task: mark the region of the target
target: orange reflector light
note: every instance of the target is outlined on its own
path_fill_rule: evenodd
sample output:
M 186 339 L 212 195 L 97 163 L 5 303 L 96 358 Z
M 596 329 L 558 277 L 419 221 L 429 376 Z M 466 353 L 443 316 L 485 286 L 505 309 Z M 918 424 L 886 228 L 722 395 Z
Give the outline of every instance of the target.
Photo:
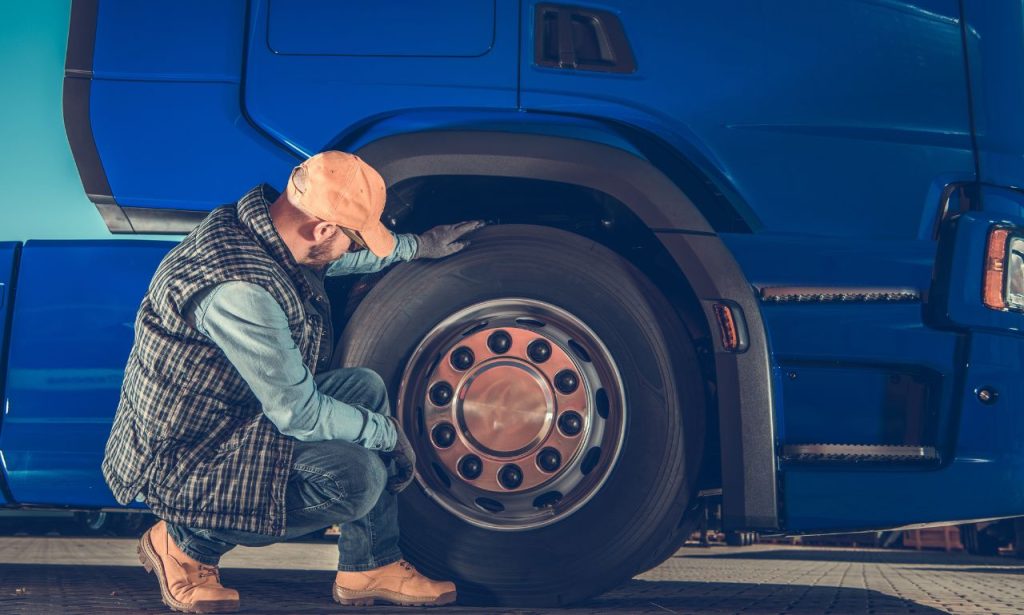
M 985 268 L 983 282 L 983 301 L 986 306 L 993 309 L 1003 310 L 1008 309 L 1004 293 L 1007 252 L 1006 248 L 1010 230 L 1005 228 L 996 228 L 989 233 L 985 262 Z
M 740 349 L 741 341 L 739 331 L 731 309 L 727 306 L 716 302 L 713 307 L 720 329 L 722 344 L 725 350 L 734 352 Z

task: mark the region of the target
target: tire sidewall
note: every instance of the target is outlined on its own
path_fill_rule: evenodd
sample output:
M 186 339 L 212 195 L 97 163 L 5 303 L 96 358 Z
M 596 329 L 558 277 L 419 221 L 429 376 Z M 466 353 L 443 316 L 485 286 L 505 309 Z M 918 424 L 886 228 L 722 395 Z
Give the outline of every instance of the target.
M 692 345 L 677 325 L 666 320 L 674 316 L 653 285 L 622 258 L 594 242 L 561 231 L 527 226 L 487 228 L 475 235 L 470 248 L 444 261 L 408 263 L 394 269 L 367 297 L 351 319 L 339 346 L 338 359 L 346 365 L 363 365 L 382 375 L 393 397 L 397 393 L 407 360 L 427 333 L 456 310 L 489 300 L 515 297 L 545 301 L 568 311 L 587 325 L 605 345 L 618 366 L 626 399 L 623 444 L 616 462 L 601 489 L 581 509 L 548 526 L 520 531 L 498 531 L 477 527 L 459 519 L 428 497 L 419 480 L 399 497 L 403 551 L 429 575 L 454 577 L 464 601 L 494 604 L 569 603 L 627 579 L 676 526 L 686 506 L 695 468 L 685 467 L 686 415 L 698 409 L 681 407 L 680 385 L 698 387 Z M 703 403 L 703 391 L 689 390 L 690 396 Z M 681 383 L 678 374 L 681 369 L 687 376 Z M 418 471 L 427 471 L 421 459 Z M 386 326 L 379 320 L 387 314 Z

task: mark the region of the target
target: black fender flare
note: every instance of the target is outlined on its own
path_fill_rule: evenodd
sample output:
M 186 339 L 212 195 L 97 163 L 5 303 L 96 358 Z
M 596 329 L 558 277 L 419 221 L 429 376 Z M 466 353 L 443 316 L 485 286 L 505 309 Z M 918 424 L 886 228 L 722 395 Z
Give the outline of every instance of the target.
M 727 528 L 779 529 L 777 472 L 770 363 L 767 339 L 757 297 L 735 259 L 695 204 L 673 181 L 648 161 L 622 149 L 588 141 L 543 135 L 486 131 L 446 131 L 411 132 L 382 138 L 362 146 L 355 152 L 379 171 L 389 186 L 414 178 L 436 175 L 474 175 L 544 180 L 572 184 L 603 192 L 629 207 L 662 243 L 692 287 L 701 304 L 710 331 L 715 335 L 715 359 L 721 450 L 723 525 Z M 743 353 L 724 350 L 713 306 L 724 300 L 739 308 L 746 325 L 749 346 Z

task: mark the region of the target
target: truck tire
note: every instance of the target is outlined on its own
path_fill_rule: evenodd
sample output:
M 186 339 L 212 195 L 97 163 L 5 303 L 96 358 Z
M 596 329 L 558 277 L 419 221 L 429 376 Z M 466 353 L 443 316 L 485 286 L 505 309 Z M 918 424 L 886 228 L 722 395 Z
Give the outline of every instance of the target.
M 100 536 L 107 535 L 116 535 L 116 527 L 117 515 L 105 511 L 94 510 L 90 511 L 84 511 L 75 513 L 75 518 L 81 531 L 88 535 Z
M 626 581 L 681 534 L 678 527 L 692 497 L 704 436 L 705 392 L 692 342 L 665 297 L 637 268 L 602 245 L 559 229 L 524 225 L 488 226 L 474 234 L 464 251 L 440 261 L 415 261 L 397 266 L 370 291 L 347 324 L 335 356 L 335 365 L 370 367 L 383 377 L 400 421 L 417 450 L 417 479 L 399 498 L 402 553 L 430 577 L 455 581 L 462 605 L 562 606 L 588 598 Z

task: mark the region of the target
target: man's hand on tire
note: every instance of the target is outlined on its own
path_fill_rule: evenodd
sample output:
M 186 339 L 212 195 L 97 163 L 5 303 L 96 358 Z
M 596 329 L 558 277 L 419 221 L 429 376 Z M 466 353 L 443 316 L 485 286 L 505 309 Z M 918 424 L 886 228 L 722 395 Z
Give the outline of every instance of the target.
M 397 494 L 406 488 L 413 481 L 416 460 L 415 453 L 400 424 L 394 416 L 385 417 L 392 423 L 396 431 L 397 437 L 394 448 L 390 451 L 380 453 L 385 461 L 394 460 L 396 467 L 396 474 L 389 477 L 385 488 L 390 493 Z
M 485 222 L 481 220 L 475 220 L 453 224 L 436 226 L 417 236 L 418 247 L 414 258 L 439 259 L 452 255 L 466 247 L 469 243 L 465 240 L 459 241 L 463 236 L 484 226 Z

